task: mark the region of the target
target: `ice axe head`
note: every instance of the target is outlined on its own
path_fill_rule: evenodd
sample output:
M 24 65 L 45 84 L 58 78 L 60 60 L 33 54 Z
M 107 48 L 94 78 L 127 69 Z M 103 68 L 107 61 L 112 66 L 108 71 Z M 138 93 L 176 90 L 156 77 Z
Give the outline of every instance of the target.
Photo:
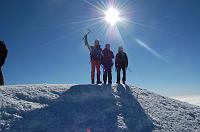
M 82 40 L 86 39 L 84 38 L 91 32 L 88 32 L 83 36 Z
M 92 30 L 88 29 L 86 30 L 89 32 L 85 33 L 85 34 L 82 39 L 83 41 L 85 38 L 91 31 Z
M 86 30 L 89 32 L 91 32 L 91 30 L 89 29 Z

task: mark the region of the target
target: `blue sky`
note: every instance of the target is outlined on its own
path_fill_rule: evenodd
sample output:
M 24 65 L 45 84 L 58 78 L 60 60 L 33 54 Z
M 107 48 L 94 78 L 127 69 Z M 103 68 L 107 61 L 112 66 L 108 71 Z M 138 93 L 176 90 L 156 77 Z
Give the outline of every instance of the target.
M 7 60 L 3 70 L 4 72 L 6 84 L 22 84 L 45 83 L 71 83 L 80 84 L 90 83 L 90 69 L 89 54 L 81 39 L 85 32 L 90 28 L 89 40 L 92 44 L 96 38 L 100 38 L 100 43 L 103 49 L 106 42 L 111 43 L 111 47 L 116 55 L 118 45 L 124 46 L 129 58 L 129 67 L 130 71 L 127 71 L 127 82 L 134 85 L 168 96 L 175 96 L 200 94 L 200 61 L 199 56 L 200 44 L 200 25 L 200 7 L 199 9 L 200 2 L 196 0 L 127 0 L 115 1 L 116 6 L 124 5 L 120 10 L 120 14 L 129 21 L 119 23 L 116 30 L 112 30 L 112 35 L 106 33 L 111 27 L 103 20 L 93 20 L 105 15 L 103 13 L 91 5 L 95 5 L 101 8 L 107 8 L 102 4 L 109 5 L 107 0 L 103 2 L 91 0 L 76 0 L 72 1 L 66 0 L 10 0 L 1 0 L 0 3 L 0 39 L 6 42 L 9 52 Z M 113 82 L 116 82 L 116 74 L 113 68 Z M 88 21 L 92 18 L 92 21 Z

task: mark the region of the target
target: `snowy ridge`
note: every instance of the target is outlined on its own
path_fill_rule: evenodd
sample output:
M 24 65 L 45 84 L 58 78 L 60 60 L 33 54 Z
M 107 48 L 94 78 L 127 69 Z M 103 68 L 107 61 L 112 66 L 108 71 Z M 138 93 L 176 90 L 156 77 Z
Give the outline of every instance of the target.
M 166 132 L 170 131 L 181 132 L 200 132 L 200 107 L 158 95 L 143 89 L 132 86 L 124 85 L 64 85 L 58 84 L 50 85 L 48 84 L 44 85 L 32 85 L 8 86 L 0 87 L 0 131 L 5 132 L 62 132 L 83 132 L 87 131 L 96 132 L 152 132 L 150 131 L 159 132 Z
M 178 132 L 200 132 L 200 107 L 183 102 L 156 94 L 143 89 L 142 89 L 132 86 L 131 90 L 146 112 L 151 118 L 155 126 L 154 131 L 163 132 L 173 131 Z

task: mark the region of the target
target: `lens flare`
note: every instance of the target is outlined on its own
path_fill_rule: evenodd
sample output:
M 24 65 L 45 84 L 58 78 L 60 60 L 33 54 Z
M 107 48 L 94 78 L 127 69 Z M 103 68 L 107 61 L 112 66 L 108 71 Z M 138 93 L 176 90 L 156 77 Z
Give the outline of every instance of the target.
M 112 26 L 116 24 L 120 19 L 119 15 L 119 11 L 116 9 L 111 7 L 106 11 L 105 12 L 105 20 Z

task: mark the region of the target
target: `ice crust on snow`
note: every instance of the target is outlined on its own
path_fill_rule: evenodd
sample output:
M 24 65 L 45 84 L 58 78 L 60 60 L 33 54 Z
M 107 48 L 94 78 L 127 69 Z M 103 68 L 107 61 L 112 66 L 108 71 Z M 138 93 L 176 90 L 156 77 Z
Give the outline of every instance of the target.
M 172 131 L 177 132 L 200 132 L 200 107 L 162 96 L 134 86 L 129 85 L 84 85 L 42 84 L 40 85 L 26 85 L 6 86 L 0 87 L 0 131 L 5 132 L 36 132 L 34 131 L 43 132 L 73 132 L 71 131 L 84 132 L 89 129 L 93 132 L 168 132 Z

